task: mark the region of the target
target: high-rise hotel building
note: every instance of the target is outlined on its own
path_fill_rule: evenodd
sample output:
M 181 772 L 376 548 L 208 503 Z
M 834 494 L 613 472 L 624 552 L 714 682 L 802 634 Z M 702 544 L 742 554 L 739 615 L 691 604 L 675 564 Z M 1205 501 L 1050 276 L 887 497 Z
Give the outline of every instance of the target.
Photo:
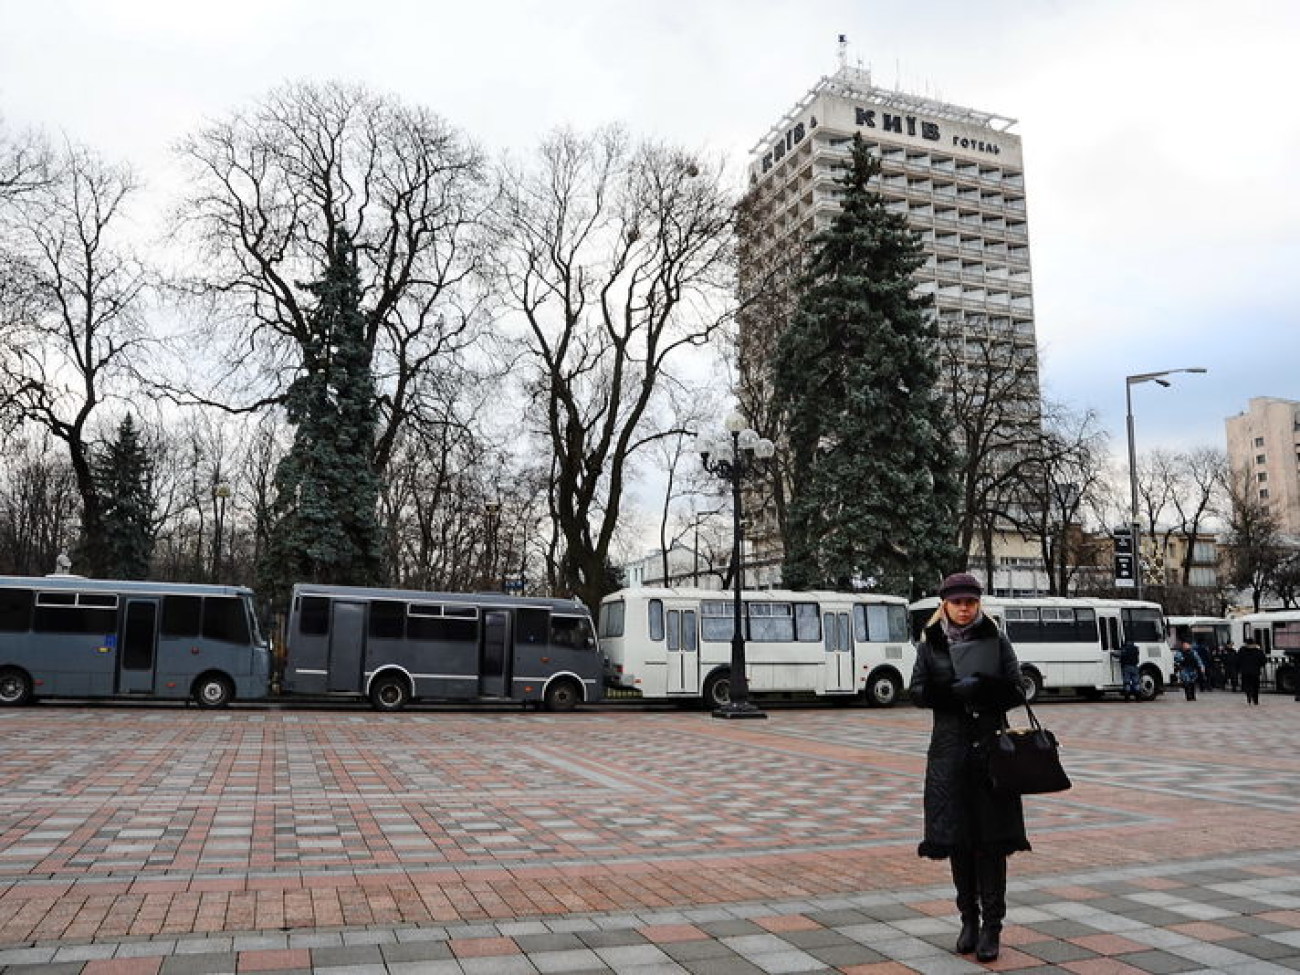
M 839 181 L 853 135 L 859 134 L 881 159 L 880 191 L 890 209 L 904 215 L 923 240 L 928 261 L 917 274 L 917 292 L 933 294 L 944 338 L 960 339 L 972 325 L 992 328 L 1036 356 L 1024 169 L 1020 137 L 1010 131 L 1015 120 L 873 85 L 868 71 L 846 66 L 813 87 L 755 147 L 750 172 L 751 192 L 763 218 L 744 226 L 742 281 L 760 267 L 776 267 L 814 233 L 826 227 L 839 209 Z
M 760 423 L 767 384 L 763 375 L 774 343 L 790 313 L 794 298 L 779 284 L 797 275 L 808 238 L 828 226 L 840 208 L 842 174 L 854 135 L 860 135 L 881 161 L 878 190 L 891 210 L 903 214 L 922 239 L 927 262 L 916 274 L 916 291 L 933 295 L 941 341 L 967 369 L 993 362 L 1015 365 L 1017 397 L 1038 422 L 1039 388 L 1023 157 L 1014 119 L 876 86 L 865 69 L 845 66 L 823 78 L 763 137 L 752 152 L 749 193 L 739 221 L 741 298 L 750 300 L 761 287 L 774 296 L 743 308 L 738 329 L 742 407 Z M 778 553 L 763 551 L 773 525 L 754 524 L 757 563 L 771 563 Z M 760 576 L 750 584 L 770 583 L 772 578 Z

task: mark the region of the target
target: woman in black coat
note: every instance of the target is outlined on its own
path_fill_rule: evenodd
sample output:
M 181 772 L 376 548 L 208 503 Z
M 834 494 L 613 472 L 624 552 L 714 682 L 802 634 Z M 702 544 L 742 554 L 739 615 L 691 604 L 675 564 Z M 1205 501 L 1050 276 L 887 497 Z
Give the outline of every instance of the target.
M 942 603 L 924 630 L 910 686 L 913 703 L 933 710 L 933 728 L 927 758 L 924 794 L 924 839 L 917 850 L 922 857 L 950 860 L 962 926 L 955 950 L 964 954 L 974 950 L 980 962 L 997 959 L 1005 910 L 1006 857 L 1017 851 L 1031 849 L 1026 834 L 1020 797 L 991 790 L 981 743 L 1002 724 L 1007 711 L 1023 702 L 1019 664 L 1009 640 L 980 609 L 981 585 L 973 576 L 962 572 L 946 578 L 939 591 Z

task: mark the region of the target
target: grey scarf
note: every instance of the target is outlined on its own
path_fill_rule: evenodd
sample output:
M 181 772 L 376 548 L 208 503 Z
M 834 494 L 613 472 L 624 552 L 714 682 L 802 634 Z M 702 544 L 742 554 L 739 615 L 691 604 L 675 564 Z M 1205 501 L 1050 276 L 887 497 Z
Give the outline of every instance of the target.
M 960 628 L 945 615 L 943 621 L 944 631 L 950 644 L 966 642 L 973 638 L 974 632 L 984 620 L 982 609 L 969 624 Z

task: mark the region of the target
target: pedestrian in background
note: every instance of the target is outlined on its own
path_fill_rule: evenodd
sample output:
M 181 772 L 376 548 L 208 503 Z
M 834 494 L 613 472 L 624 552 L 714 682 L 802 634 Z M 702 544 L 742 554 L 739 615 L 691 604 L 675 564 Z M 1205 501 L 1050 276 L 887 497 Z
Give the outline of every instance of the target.
M 1242 686 L 1248 704 L 1258 705 L 1261 675 L 1266 663 L 1266 657 L 1261 646 L 1252 639 L 1248 639 L 1239 650 L 1237 656 L 1237 665 Z
M 1174 667 L 1181 685 L 1184 689 L 1186 700 L 1191 701 L 1196 700 L 1197 683 L 1200 675 L 1200 667 L 1195 654 L 1189 642 L 1184 639 L 1174 654 Z
M 1007 710 L 1023 702 L 1019 664 L 1010 641 L 981 609 L 982 585 L 971 574 L 959 573 L 948 576 L 939 589 L 941 604 L 924 628 L 909 689 L 916 705 L 933 710 L 933 720 L 924 784 L 924 837 L 917 850 L 920 856 L 938 860 L 949 858 L 962 925 L 956 945 L 958 954 L 974 952 L 981 963 L 998 958 L 1005 904 L 1007 857 L 1016 851 L 1029 851 L 1020 796 L 992 791 L 983 744 L 1004 723 Z
M 1238 691 L 1238 652 L 1232 640 L 1228 640 L 1220 650 L 1225 678 L 1230 688 L 1234 692 Z
M 1120 664 L 1123 686 L 1122 694 L 1125 701 L 1133 700 L 1137 701 L 1141 699 L 1138 664 L 1140 656 L 1139 648 L 1131 638 L 1127 638 L 1118 650 L 1112 650 L 1111 655 L 1117 658 Z
M 1209 649 L 1206 645 L 1199 643 L 1192 648 L 1198 663 L 1197 687 L 1203 691 L 1213 690 L 1212 671 L 1212 661 Z

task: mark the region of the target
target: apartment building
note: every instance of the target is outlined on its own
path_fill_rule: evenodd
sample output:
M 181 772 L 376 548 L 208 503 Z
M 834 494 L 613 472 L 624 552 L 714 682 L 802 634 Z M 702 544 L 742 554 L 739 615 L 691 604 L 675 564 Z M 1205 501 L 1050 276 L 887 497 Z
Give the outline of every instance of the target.
M 1300 536 L 1300 402 L 1272 397 L 1251 398 L 1246 411 L 1225 421 L 1229 464 L 1237 476 L 1246 480 L 1255 499 L 1275 517 L 1280 531 L 1288 535 Z

